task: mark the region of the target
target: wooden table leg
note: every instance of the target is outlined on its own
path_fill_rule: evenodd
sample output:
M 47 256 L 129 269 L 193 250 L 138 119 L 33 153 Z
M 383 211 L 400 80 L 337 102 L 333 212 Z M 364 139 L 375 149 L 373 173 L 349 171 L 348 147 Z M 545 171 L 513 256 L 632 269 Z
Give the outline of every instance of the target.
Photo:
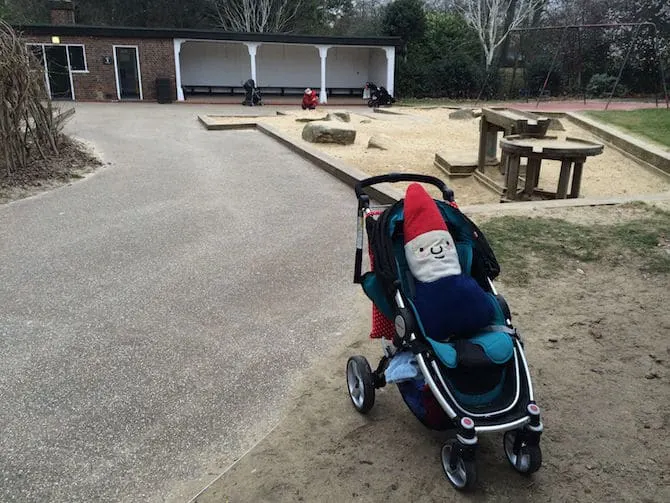
M 539 174 L 541 162 L 541 159 L 536 157 L 529 157 L 528 160 L 526 170 L 526 178 L 524 192 L 528 196 L 532 195 L 533 191 L 537 186 L 539 179 Z
M 506 193 L 508 199 L 513 200 L 517 199 L 517 195 L 518 177 L 520 162 L 520 156 L 517 154 L 508 154 L 507 171 L 507 179 L 506 183 L 507 195 Z
M 567 194 L 568 184 L 570 176 L 570 169 L 572 165 L 572 159 L 564 159 L 561 165 L 561 169 L 558 184 L 557 194 L 556 195 L 557 199 L 563 199 L 567 198 Z
M 584 160 L 580 160 L 575 162 L 572 181 L 571 190 L 569 198 L 577 198 L 579 197 L 582 175 Z
M 500 171 L 502 175 L 506 175 L 507 171 L 506 172 L 507 166 L 507 155 L 508 155 L 504 150 L 501 152 L 501 156 Z M 503 134 L 503 138 L 504 138 L 510 135 L 511 133 L 508 129 L 504 129 L 502 130 Z
M 509 168 L 509 166 L 510 158 L 508 154 L 504 153 L 505 157 L 504 158 L 504 163 L 501 167 L 501 171 L 503 175 L 503 183 L 506 188 L 508 184 Z

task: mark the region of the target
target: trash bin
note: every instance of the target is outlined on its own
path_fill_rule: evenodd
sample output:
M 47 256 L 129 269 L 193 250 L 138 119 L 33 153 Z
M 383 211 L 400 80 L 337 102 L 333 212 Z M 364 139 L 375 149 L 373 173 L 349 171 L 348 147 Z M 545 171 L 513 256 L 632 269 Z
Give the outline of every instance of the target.
M 174 99 L 174 91 L 172 87 L 172 83 L 171 79 L 167 78 L 156 78 L 156 92 L 157 102 L 161 104 L 165 104 L 172 103 Z

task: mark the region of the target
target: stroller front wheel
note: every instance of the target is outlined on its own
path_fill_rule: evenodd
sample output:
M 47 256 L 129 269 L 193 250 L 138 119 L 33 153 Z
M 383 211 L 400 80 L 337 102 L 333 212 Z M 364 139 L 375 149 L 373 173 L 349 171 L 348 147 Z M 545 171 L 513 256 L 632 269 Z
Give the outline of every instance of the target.
M 368 412 L 373 406 L 375 401 L 375 390 L 373 376 L 371 368 L 367 360 L 362 356 L 353 356 L 348 359 L 346 370 L 347 382 L 349 395 L 352 403 L 359 413 L 364 414 Z
M 468 490 L 475 486 L 477 478 L 476 460 L 472 459 L 464 459 L 464 457 L 460 452 L 458 440 L 445 443 L 441 450 L 441 460 L 443 469 L 446 476 L 453 486 L 459 490 Z
M 515 430 L 505 432 L 503 439 L 503 445 L 506 456 L 509 462 L 516 471 L 525 475 L 529 475 L 539 470 L 542 463 L 542 454 L 540 446 L 528 444 L 523 440 L 523 431 Z

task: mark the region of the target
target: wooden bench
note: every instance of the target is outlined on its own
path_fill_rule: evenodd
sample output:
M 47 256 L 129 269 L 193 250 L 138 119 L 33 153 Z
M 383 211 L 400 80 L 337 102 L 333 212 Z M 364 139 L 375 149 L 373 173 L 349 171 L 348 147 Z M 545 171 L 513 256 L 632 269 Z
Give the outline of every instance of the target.
M 318 92 L 320 88 L 318 87 L 307 86 L 303 87 L 287 86 L 282 87 L 270 86 L 266 86 L 262 87 L 259 87 L 260 92 L 265 95 L 292 96 L 303 96 L 305 88 L 310 88 Z
M 363 88 L 328 88 L 326 93 L 330 96 L 336 96 L 334 95 L 343 96 L 353 96 L 362 97 L 364 90 Z
M 320 93 L 320 86 L 313 86 L 307 85 L 304 87 L 292 87 L 288 86 L 284 87 L 264 86 L 259 87 L 261 93 L 266 94 L 285 96 L 295 96 L 304 94 L 304 89 L 308 87 Z M 363 92 L 363 88 L 327 88 L 326 91 L 328 96 L 362 96 Z
M 224 94 L 231 95 L 245 94 L 244 88 L 240 86 L 231 86 L 209 85 L 183 85 L 182 87 L 185 97 L 188 95 L 219 95 Z
M 207 95 L 244 95 L 246 90 L 241 86 L 203 85 L 182 85 L 184 96 Z M 311 86 L 307 85 L 303 87 L 287 86 L 263 86 L 259 87 L 260 92 L 265 95 L 290 96 L 302 96 L 306 87 L 308 87 L 320 93 L 320 86 Z M 363 93 L 363 88 L 326 88 L 328 96 L 357 96 L 362 97 Z

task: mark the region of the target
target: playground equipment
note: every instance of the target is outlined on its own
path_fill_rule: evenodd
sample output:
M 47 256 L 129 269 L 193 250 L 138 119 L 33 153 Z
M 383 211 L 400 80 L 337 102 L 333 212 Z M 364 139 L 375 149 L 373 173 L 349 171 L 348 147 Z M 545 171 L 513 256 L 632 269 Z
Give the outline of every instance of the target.
M 476 160 L 464 160 L 462 156 L 454 156 L 436 153 L 434 165 L 451 177 L 473 176 L 481 184 L 500 195 L 501 202 L 537 198 L 545 199 L 576 198 L 580 194 L 583 166 L 587 157 L 601 154 L 604 148 L 602 144 L 569 137 L 564 139 L 546 135 L 552 119 L 531 113 L 510 109 L 482 109 L 478 155 Z M 561 165 L 558 185 L 555 191 L 539 189 L 541 165 L 544 160 L 560 161 Z M 503 138 L 498 142 L 499 132 L 503 132 Z M 528 159 L 525 165 L 520 164 L 523 158 Z M 522 191 L 518 190 L 520 181 L 523 185 Z M 571 179 L 570 193 L 567 188 Z M 498 158 L 500 142 L 500 160 Z
M 505 155 L 505 196 L 506 200 L 530 199 L 534 194 L 546 199 L 554 199 L 577 198 L 580 192 L 583 167 L 587 157 L 601 154 L 604 148 L 603 144 L 568 137 L 563 140 L 552 136 L 539 137 L 530 135 L 514 135 L 503 138 L 500 143 L 502 151 Z M 543 160 L 553 160 L 560 161 L 561 165 L 557 188 L 555 192 L 539 189 L 538 184 Z M 527 159 L 523 188 L 518 192 L 518 187 L 521 163 L 522 157 Z M 568 187 L 571 178 L 572 180 L 569 194 Z
M 497 164 L 498 133 L 502 131 L 505 136 L 523 134 L 541 137 L 545 136 L 550 124 L 550 119 L 530 113 L 512 109 L 497 110 L 493 109 L 483 109 L 480 124 L 480 135 L 478 161 L 478 169 L 483 172 L 485 165 Z

